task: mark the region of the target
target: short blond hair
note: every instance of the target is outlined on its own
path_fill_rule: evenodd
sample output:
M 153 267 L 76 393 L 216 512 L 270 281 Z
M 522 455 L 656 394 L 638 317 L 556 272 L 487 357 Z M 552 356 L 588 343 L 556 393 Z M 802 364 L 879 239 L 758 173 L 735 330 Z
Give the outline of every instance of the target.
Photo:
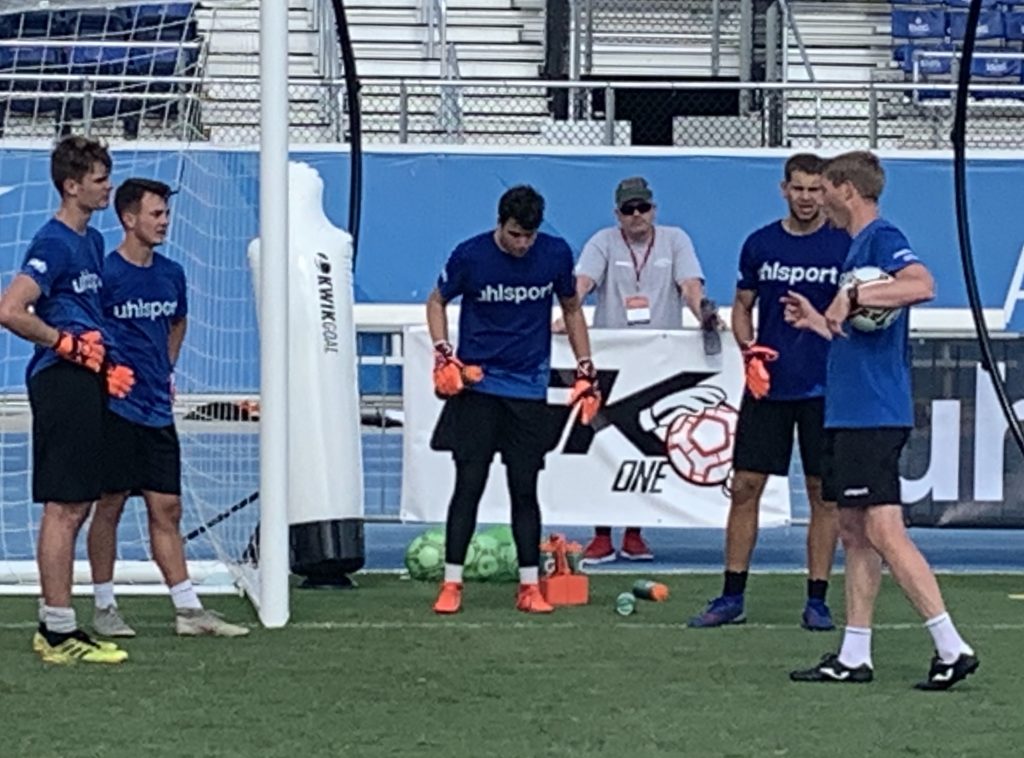
M 849 182 L 862 198 L 877 202 L 881 196 L 885 183 L 885 173 L 877 156 L 868 151 L 852 151 L 840 155 L 827 161 L 824 168 L 823 175 L 830 183 L 836 186 Z

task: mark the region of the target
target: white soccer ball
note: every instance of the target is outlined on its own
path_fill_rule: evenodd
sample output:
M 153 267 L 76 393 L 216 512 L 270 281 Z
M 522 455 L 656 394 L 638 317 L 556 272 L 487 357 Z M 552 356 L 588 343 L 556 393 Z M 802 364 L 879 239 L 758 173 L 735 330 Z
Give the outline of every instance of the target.
M 852 327 L 862 332 L 872 332 L 882 330 L 889 327 L 896 321 L 903 311 L 903 307 L 897 308 L 861 307 L 847 319 Z M 863 266 L 844 273 L 840 279 L 840 287 L 855 283 L 860 291 L 867 287 L 893 280 L 892 276 L 881 269 L 873 266 Z

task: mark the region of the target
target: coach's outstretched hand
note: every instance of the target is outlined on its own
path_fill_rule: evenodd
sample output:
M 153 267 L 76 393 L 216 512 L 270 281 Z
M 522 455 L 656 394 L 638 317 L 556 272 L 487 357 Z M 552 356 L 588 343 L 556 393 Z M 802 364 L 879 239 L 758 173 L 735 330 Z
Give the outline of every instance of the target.
M 479 366 L 463 364 L 455 355 L 454 348 L 447 342 L 443 341 L 434 344 L 435 358 L 435 367 L 433 373 L 435 392 L 439 397 L 444 398 L 452 397 L 462 391 L 466 385 L 478 383 L 483 377 L 483 371 Z
M 106 386 L 109 395 L 118 398 L 123 398 L 127 396 L 135 384 L 134 371 L 128 366 L 118 364 L 106 363 L 105 370 Z
M 771 348 L 751 343 L 742 348 L 742 355 L 745 366 L 745 380 L 747 388 L 755 399 L 762 399 L 768 395 L 770 388 L 770 374 L 764 363 L 775 361 L 778 357 L 778 352 Z
M 596 369 L 589 358 L 579 359 L 569 402 L 570 407 L 579 403 L 579 413 L 581 422 L 589 425 L 596 415 L 602 403 L 602 396 L 599 388 Z
M 100 372 L 104 362 L 106 353 L 101 333 L 97 330 L 93 330 L 76 335 L 66 331 L 60 331 L 56 340 L 52 347 L 59 356 L 68 361 L 81 365 L 94 372 Z
M 784 321 L 795 328 L 812 331 L 830 341 L 835 335 L 845 336 L 840 328 L 838 332 L 834 334 L 824 316 L 816 310 L 807 297 L 794 291 L 789 291 L 786 295 L 781 297 L 780 301 L 784 307 Z

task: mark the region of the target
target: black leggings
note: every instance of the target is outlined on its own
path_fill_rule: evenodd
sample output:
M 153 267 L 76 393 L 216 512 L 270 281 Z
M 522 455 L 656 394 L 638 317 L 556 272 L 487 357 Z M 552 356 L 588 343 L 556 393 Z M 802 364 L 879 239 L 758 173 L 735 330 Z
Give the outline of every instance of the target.
M 490 467 L 490 461 L 473 460 L 469 461 L 456 461 L 456 484 L 449 506 L 446 528 L 445 562 L 450 564 L 463 565 L 475 529 L 479 504 L 485 488 Z M 540 463 L 506 463 L 507 481 L 511 504 L 511 525 L 517 550 L 519 566 L 528 568 L 537 567 L 539 562 L 539 544 L 541 527 L 537 488 Z

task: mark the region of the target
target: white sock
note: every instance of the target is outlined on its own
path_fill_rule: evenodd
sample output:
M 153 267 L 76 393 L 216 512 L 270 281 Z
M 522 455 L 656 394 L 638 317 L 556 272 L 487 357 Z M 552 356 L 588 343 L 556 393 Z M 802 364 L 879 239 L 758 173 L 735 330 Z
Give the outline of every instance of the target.
M 114 594 L 114 586 L 112 581 L 108 582 L 94 584 L 94 603 L 97 608 L 103 609 L 116 606 L 116 602 Z
M 195 609 L 201 609 L 202 605 L 190 580 L 187 579 L 169 588 L 172 601 L 176 610 Z
M 462 584 L 463 582 L 463 567 L 462 565 L 446 563 L 444 567 L 444 581 Z
M 953 663 L 962 653 L 973 654 L 973 649 L 962 639 L 954 625 L 948 612 L 945 612 L 925 622 L 926 627 L 933 639 L 936 650 L 941 660 L 946 663 Z
M 77 629 L 77 624 L 74 607 L 60 607 L 44 606 L 44 623 L 47 630 L 54 633 L 65 634 L 71 633 Z
M 845 666 L 855 668 L 865 664 L 873 668 L 871 653 L 872 630 L 868 628 L 862 628 L 846 626 L 842 644 L 839 655 L 840 662 Z
M 41 596 L 38 600 L 38 605 L 37 616 L 39 622 L 45 625 L 45 601 Z
M 539 578 L 539 572 L 538 567 L 534 566 L 535 567 L 521 567 L 519 570 L 520 580 L 520 584 L 538 584 Z

